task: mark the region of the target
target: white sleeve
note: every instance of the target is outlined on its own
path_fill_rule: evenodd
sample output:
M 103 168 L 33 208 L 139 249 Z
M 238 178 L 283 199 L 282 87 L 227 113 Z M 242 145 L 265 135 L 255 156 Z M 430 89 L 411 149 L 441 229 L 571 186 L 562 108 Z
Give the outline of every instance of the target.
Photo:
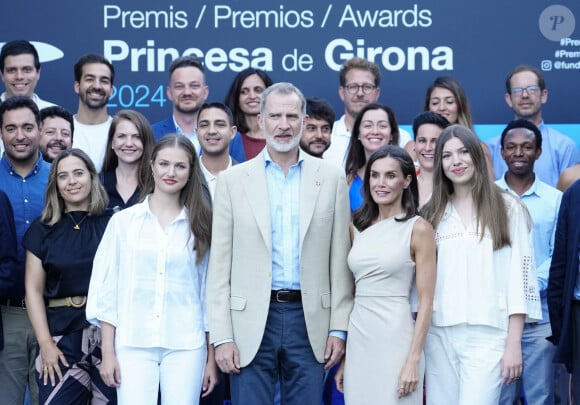
M 531 219 L 527 210 L 521 203 L 512 198 L 505 202 L 509 205 L 508 214 L 511 242 L 509 266 L 506 268 L 509 272 L 508 285 L 508 315 L 519 313 L 526 314 L 526 322 L 534 322 L 542 319 L 542 315 L 538 281 L 537 282 L 535 258 L 532 237 L 532 232 Z
M 197 265 L 198 277 L 200 284 L 200 291 L 199 295 L 201 302 L 203 329 L 205 332 L 209 332 L 209 327 L 207 317 L 206 292 L 206 283 L 208 266 L 210 251 L 208 248 L 202 262 Z
M 86 318 L 92 324 L 99 326 L 102 320 L 114 326 L 117 326 L 118 275 L 120 250 L 121 250 L 119 232 L 122 227 L 119 225 L 119 214 L 112 217 L 108 224 L 100 243 L 94 258 L 86 309 Z

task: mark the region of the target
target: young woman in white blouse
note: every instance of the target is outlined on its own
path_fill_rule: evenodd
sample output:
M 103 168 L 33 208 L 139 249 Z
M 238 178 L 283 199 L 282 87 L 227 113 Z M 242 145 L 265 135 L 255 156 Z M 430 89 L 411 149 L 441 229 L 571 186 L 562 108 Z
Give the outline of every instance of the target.
M 217 371 L 211 347 L 207 345 L 206 309 L 204 296 L 208 254 L 211 237 L 211 211 L 202 193 L 200 164 L 191 142 L 183 136 L 169 135 L 160 140 L 153 150 L 151 161 L 152 177 L 146 182 L 145 191 L 150 192 L 144 201 L 114 215 L 107 228 L 95 257 L 88 297 L 87 320 L 102 327 L 103 360 L 101 374 L 106 384 L 117 387 L 119 404 L 156 404 L 159 386 L 163 404 L 198 404 L 201 390 L 205 395 L 210 393 L 216 383 Z
M 524 206 L 494 185 L 488 174 L 484 153 L 478 139 L 472 131 L 462 125 L 452 125 L 444 130 L 437 142 L 433 178 L 433 194 L 421 213 L 434 225 L 437 250 L 437 276 L 431 327 L 425 343 L 426 371 L 426 396 L 428 404 L 498 404 L 502 384 L 510 384 L 519 379 L 522 371 L 521 336 L 526 317 L 531 321 L 541 319 L 539 291 L 537 287 L 530 234 L 530 218 Z

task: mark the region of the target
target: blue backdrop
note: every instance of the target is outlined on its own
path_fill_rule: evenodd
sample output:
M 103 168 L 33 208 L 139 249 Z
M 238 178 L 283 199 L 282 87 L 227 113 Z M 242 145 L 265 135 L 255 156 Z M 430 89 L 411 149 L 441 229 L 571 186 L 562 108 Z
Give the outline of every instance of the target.
M 339 65 L 345 60 L 355 55 L 376 61 L 382 70 L 381 101 L 392 106 L 400 123 L 408 125 L 422 107 L 426 86 L 438 75 L 452 75 L 462 83 L 468 95 L 479 135 L 485 138 L 498 133 L 498 129 L 513 117 L 503 99 L 505 75 L 515 66 L 524 63 L 539 66 L 544 72 L 550 96 L 544 108 L 545 122 L 552 124 L 562 124 L 559 128 L 580 143 L 580 28 L 580 2 L 573 0 L 560 1 L 524 0 L 453 1 L 449 0 L 413 1 L 393 0 L 352 2 L 337 0 L 332 2 L 263 0 L 245 1 L 149 0 L 97 1 L 60 0 L 56 2 L 34 0 L 26 2 L 12 2 L 4 15 L 0 32 L 0 42 L 21 38 L 34 41 L 39 48 L 43 64 L 37 94 L 76 112 L 77 100 L 73 90 L 73 65 L 81 55 L 92 52 L 104 54 L 116 67 L 115 93 L 110 101 L 110 113 L 122 108 L 136 108 L 154 122 L 170 115 L 171 105 L 166 101 L 167 67 L 174 57 L 189 53 L 197 55 L 204 63 L 210 92 L 209 99 L 222 101 L 234 74 L 250 65 L 268 70 L 275 81 L 290 81 L 298 85 L 306 95 L 324 97 L 341 113 L 343 108 L 337 93 Z

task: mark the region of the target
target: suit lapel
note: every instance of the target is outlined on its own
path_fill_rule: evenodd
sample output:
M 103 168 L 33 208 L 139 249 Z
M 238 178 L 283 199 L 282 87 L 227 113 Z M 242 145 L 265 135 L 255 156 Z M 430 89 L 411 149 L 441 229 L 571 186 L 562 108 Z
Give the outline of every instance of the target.
M 246 197 L 253 215 L 257 223 L 268 251 L 272 252 L 271 221 L 270 207 L 267 188 L 267 181 L 265 171 L 265 162 L 262 154 L 259 154 L 258 157 L 248 162 L 246 169 L 246 174 L 244 187 L 247 194 Z
M 320 164 L 317 159 L 310 157 L 304 153 L 304 160 L 301 169 L 300 196 L 300 250 L 301 252 L 304 239 L 309 227 L 314 211 L 318 197 L 322 184 L 322 179 L 319 172 Z

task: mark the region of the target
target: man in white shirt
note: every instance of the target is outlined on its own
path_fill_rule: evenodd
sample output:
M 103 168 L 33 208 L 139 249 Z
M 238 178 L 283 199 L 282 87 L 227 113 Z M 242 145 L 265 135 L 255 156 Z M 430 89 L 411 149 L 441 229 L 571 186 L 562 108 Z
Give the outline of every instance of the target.
M 37 50 L 30 42 L 23 40 L 16 40 L 5 43 L 0 52 L 0 70 L 3 82 L 5 86 L 5 90 L 0 97 L 0 101 L 3 101 L 14 96 L 25 96 L 31 98 L 37 105 L 39 110 L 56 104 L 41 99 L 35 92 L 36 87 L 40 78 L 41 67 Z
M 199 111 L 198 118 L 198 123 L 197 136 L 201 149 L 200 165 L 213 202 L 218 174 L 235 164 L 229 154 L 229 145 L 236 133 L 237 129 L 233 122 L 233 116 L 231 111 L 224 103 L 214 102 L 215 103 L 204 104 Z
M 5 43 L 0 52 L 0 73 L 6 90 L 0 96 L 0 102 L 4 102 L 7 99 L 16 96 L 25 96 L 31 98 L 40 110 L 47 107 L 54 106 L 55 104 L 41 99 L 35 92 L 40 76 L 41 66 L 38 53 L 36 49 L 30 42 L 23 40 L 16 40 Z M 0 157 L 4 150 L 0 141 Z
M 105 153 L 109 128 L 113 119 L 107 112 L 107 103 L 112 94 L 115 71 L 113 65 L 101 55 L 89 54 L 80 58 L 74 66 L 75 82 L 73 87 L 79 98 L 78 110 L 74 117 L 75 134 L 73 143 L 73 147 L 81 149 L 90 156 L 98 172 L 101 170 Z
M 349 147 L 352 128 L 354 122 L 358 114 L 365 106 L 378 101 L 380 94 L 380 87 L 381 74 L 378 65 L 362 58 L 354 57 L 344 63 L 339 73 L 339 80 L 340 84 L 338 90 L 339 95 L 345 106 L 345 112 L 334 124 L 331 136 L 331 143 L 330 147 L 324 154 L 324 158 L 337 164 L 344 166 Z M 411 139 L 410 133 L 399 128 L 399 146 L 404 147 Z

